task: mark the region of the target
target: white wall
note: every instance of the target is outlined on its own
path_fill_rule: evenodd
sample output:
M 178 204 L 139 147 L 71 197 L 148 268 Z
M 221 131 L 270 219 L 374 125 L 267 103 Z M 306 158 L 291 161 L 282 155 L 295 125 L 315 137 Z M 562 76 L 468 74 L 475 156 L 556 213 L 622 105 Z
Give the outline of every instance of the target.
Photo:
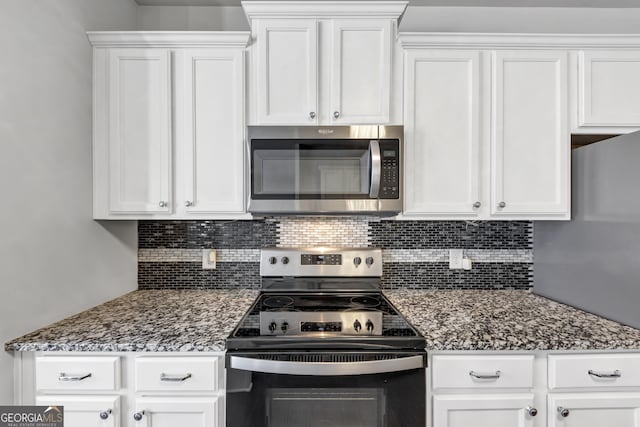
M 519 32 L 540 33 L 544 32 L 561 33 L 640 33 L 640 8 L 567 8 L 545 7 L 431 7 L 409 6 L 401 23 L 400 31 L 459 32 Z M 145 30 L 247 30 L 249 27 L 241 7 L 183 6 L 140 6 L 138 10 L 138 28 Z
M 182 6 L 140 6 L 138 10 L 137 26 L 141 30 L 234 30 L 248 30 L 249 26 L 242 7 L 219 7 L 197 6 L 186 7 Z
M 562 8 L 540 7 L 415 7 L 408 7 L 400 26 L 400 31 L 459 32 L 496 32 L 551 33 L 640 33 L 640 8 Z
M 91 220 L 91 48 L 84 32 L 90 29 L 134 29 L 136 10 L 133 0 L 0 0 L 0 50 L 2 54 L 0 69 L 0 343 L 118 296 L 136 288 L 136 222 L 100 223 Z M 0 404 L 12 402 L 12 354 L 0 351 Z

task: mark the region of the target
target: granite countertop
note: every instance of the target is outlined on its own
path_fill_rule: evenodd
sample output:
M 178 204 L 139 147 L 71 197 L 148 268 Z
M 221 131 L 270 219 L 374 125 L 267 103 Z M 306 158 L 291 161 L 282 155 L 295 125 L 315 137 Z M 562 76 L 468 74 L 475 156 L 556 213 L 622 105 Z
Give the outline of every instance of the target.
M 640 330 L 626 326 L 525 291 L 441 290 L 432 291 L 422 290 L 386 290 L 385 294 L 417 329 L 425 336 L 428 350 L 617 350 L 640 349 Z
M 5 350 L 22 351 L 225 351 L 225 340 L 256 298 L 258 291 L 240 290 L 146 290 L 133 292 L 13 340 L 5 345 Z
M 418 330 L 425 336 L 428 350 L 613 350 L 640 349 L 640 331 L 525 291 L 445 290 L 385 290 L 385 294 Z M 133 292 L 11 341 L 5 345 L 6 350 L 26 351 L 225 351 L 225 340 L 256 298 L 258 291 L 242 290 L 147 290 Z

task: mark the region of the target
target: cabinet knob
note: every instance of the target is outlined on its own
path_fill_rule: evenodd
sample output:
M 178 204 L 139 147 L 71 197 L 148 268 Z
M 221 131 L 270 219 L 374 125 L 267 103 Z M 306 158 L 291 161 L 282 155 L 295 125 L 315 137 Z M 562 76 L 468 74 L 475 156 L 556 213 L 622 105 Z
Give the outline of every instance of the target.
M 473 207 L 477 209 L 481 207 L 481 203 L 480 201 L 476 201 L 473 205 Z
M 133 419 L 136 421 L 141 421 L 145 414 L 145 411 L 138 411 L 140 412 L 135 412 L 133 415 Z
M 99 414 L 100 419 L 103 420 L 107 420 L 110 416 L 112 413 L 112 409 L 108 409 L 104 411 L 101 411 Z
M 167 202 L 165 201 L 161 201 L 158 203 L 159 207 L 163 208 L 167 206 Z
M 565 418 L 569 416 L 570 412 L 569 410 L 561 406 L 556 409 L 561 417 Z
M 186 206 L 184 207 L 189 207 L 193 206 L 193 202 L 189 201 L 185 201 L 184 205 Z
M 336 110 L 336 111 L 333 112 L 333 116 L 336 120 L 337 119 L 340 117 L 340 112 Z
M 537 416 L 538 412 L 537 408 L 530 406 L 528 406 L 525 410 L 529 416 L 533 417 Z
M 506 203 L 503 201 L 502 201 L 498 203 L 498 207 L 500 208 L 504 208 L 506 207 Z
M 310 120 L 311 119 L 315 119 L 316 115 L 316 113 L 312 111 L 312 112 L 309 113 Z

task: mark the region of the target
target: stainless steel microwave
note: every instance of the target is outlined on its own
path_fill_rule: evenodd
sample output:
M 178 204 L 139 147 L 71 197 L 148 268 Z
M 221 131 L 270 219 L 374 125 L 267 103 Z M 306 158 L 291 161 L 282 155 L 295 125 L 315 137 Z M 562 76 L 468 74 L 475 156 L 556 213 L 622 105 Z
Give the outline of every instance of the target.
M 248 208 L 251 213 L 264 215 L 277 214 L 323 215 L 338 214 L 348 215 L 359 214 L 393 216 L 402 210 L 402 154 L 403 126 L 352 126 L 310 127 L 250 126 L 248 130 L 250 198 Z

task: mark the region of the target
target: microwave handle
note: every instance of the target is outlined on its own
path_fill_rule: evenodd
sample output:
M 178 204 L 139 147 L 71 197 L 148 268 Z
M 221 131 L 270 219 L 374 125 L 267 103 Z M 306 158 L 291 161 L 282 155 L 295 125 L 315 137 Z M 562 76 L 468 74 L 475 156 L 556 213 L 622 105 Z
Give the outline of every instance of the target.
M 378 198 L 379 194 L 381 178 L 381 160 L 380 145 L 378 140 L 371 140 L 369 146 L 371 177 L 370 190 L 369 194 L 370 198 Z

